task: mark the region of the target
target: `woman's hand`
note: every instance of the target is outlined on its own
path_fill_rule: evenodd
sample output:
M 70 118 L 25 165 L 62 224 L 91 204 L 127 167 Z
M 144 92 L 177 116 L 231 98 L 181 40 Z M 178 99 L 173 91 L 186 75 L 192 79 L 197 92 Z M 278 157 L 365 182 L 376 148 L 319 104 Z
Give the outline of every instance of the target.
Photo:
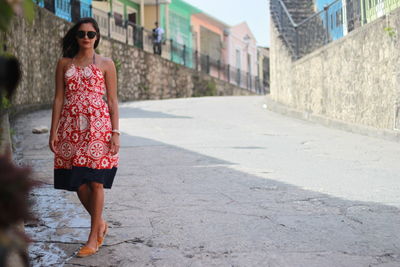
M 58 139 L 57 134 L 50 134 L 49 141 L 49 146 L 52 152 L 55 153 L 56 153 L 56 144 L 58 141 Z
M 112 134 L 111 143 L 111 151 L 110 151 L 112 155 L 116 155 L 119 151 L 120 145 L 120 140 L 119 135 L 118 133 L 114 133 Z

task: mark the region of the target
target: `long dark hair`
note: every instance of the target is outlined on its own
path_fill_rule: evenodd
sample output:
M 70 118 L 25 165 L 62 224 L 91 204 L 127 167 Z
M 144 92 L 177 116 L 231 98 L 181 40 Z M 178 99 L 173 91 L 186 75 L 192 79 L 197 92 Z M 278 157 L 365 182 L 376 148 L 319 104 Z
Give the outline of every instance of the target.
M 96 36 L 97 40 L 95 41 L 94 48 L 97 48 L 98 45 L 100 40 L 100 32 L 98 24 L 95 19 L 94 19 L 90 17 L 85 17 L 87 18 L 82 18 L 70 29 L 68 31 L 64 37 L 63 36 L 62 43 L 63 57 L 73 58 L 78 52 L 79 50 L 79 45 L 76 39 L 76 35 L 79 28 L 81 24 L 90 23 L 92 24 L 97 34 Z

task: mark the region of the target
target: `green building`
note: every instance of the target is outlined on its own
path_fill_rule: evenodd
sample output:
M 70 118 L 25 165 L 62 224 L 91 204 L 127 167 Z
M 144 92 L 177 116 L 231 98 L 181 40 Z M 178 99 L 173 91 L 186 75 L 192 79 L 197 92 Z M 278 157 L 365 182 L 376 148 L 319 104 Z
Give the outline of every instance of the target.
M 362 20 L 363 22 L 368 23 L 380 17 L 385 14 L 389 13 L 400 6 L 400 0 L 361 0 L 361 7 L 362 13 L 361 11 Z
M 173 40 L 171 43 L 172 47 L 171 60 L 177 63 L 184 64 L 189 67 L 193 67 L 193 58 L 192 56 L 194 52 L 193 49 L 194 46 L 192 33 L 191 28 L 191 16 L 196 13 L 201 13 L 201 10 L 181 0 L 172 0 L 168 7 L 162 6 L 161 14 L 160 18 L 162 27 L 168 31 L 168 37 Z

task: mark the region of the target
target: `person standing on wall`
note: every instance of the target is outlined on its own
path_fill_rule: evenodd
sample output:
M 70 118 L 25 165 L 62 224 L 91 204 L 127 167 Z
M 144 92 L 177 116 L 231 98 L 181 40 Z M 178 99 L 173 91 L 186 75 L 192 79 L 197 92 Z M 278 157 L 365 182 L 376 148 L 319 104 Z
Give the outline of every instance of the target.
M 77 257 L 85 257 L 95 254 L 103 243 L 108 227 L 107 222 L 103 219 L 104 197 L 104 188 L 111 188 L 117 170 L 119 158 L 119 114 L 118 109 L 116 69 L 113 61 L 109 58 L 103 57 L 95 53 L 95 49 L 98 45 L 100 40 L 100 32 L 97 22 L 92 18 L 82 18 L 68 31 L 62 40 L 63 57 L 58 60 L 56 71 L 56 86 L 53 106 L 49 145 L 55 156 L 54 161 L 54 188 L 76 192 L 81 202 L 91 217 L 91 229 L 87 242 L 77 253 Z M 106 93 L 107 103 L 102 97 Z
M 155 22 L 155 26 L 157 26 L 152 30 L 153 34 L 153 48 L 154 54 L 157 54 L 161 56 L 162 52 L 162 45 L 164 30 L 160 27 L 159 26 L 158 22 Z

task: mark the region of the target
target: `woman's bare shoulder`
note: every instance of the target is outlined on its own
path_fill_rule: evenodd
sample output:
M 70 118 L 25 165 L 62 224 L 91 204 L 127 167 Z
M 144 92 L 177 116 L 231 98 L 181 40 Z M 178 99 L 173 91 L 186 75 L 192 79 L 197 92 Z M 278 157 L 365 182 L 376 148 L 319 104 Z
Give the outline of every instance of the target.
M 61 57 L 60 59 L 59 57 L 58 64 L 60 64 L 64 66 L 71 62 L 72 59 L 67 57 Z
M 114 64 L 113 60 L 111 58 L 98 55 L 99 60 L 101 65 L 102 65 L 104 69 L 107 69 L 113 66 Z
M 63 72 L 61 73 L 65 73 L 65 72 L 67 69 L 69 65 L 70 67 L 72 59 L 67 57 L 62 57 L 58 59 L 57 66 L 57 70 L 59 70 Z
M 59 68 L 65 71 L 65 68 L 69 65 L 70 65 L 72 59 L 67 57 L 62 57 L 58 60 L 57 64 Z

